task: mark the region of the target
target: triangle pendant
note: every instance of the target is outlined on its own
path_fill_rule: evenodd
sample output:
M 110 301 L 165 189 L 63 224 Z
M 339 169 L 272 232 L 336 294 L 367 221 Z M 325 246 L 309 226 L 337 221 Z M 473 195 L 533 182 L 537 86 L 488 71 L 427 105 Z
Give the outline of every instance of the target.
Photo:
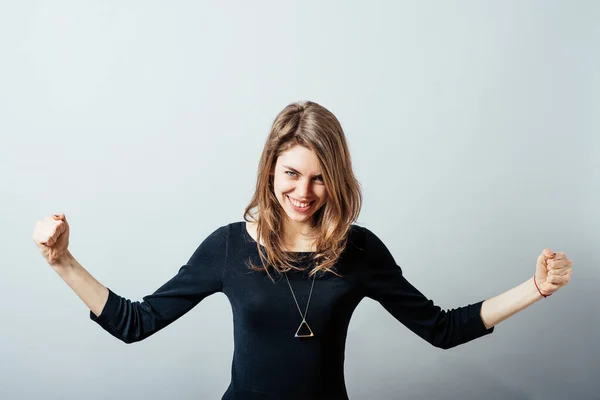
M 295 337 L 300 338 L 307 338 L 314 337 L 314 335 L 311 329 L 305 320 L 303 320 L 298 329 L 295 335 Z

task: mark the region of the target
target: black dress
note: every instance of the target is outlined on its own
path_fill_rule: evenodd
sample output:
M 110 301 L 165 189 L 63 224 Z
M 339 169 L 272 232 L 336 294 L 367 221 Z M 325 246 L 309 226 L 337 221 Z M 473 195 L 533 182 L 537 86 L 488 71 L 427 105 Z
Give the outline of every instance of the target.
M 493 332 L 494 328 L 486 329 L 480 317 L 480 311 L 483 301 L 448 311 L 442 310 L 422 294 L 403 277 L 402 271 L 384 244 L 366 228 L 352 224 L 347 247 L 334 268 L 341 278 L 330 273 L 319 274 L 316 278 L 306 319 L 315 336 L 305 339 L 294 336 L 302 320 L 284 276 L 271 270 L 275 283 L 264 272 L 251 271 L 245 263 L 250 259 L 260 266 L 256 243 L 248 233 L 244 221 L 220 227 L 202 242 L 190 259 L 174 277 L 152 294 L 144 297 L 142 302 L 133 302 L 110 291 L 108 300 L 99 318 L 90 312 L 90 317 L 115 337 L 129 344 L 147 338 L 183 315 L 206 297 L 216 292 L 224 292 L 232 305 L 234 334 L 234 351 L 230 384 L 223 398 L 227 400 L 260 399 L 348 399 L 344 378 L 344 355 L 347 330 L 353 311 L 364 296 L 380 302 L 396 319 L 432 345 L 445 350 Z M 296 253 L 306 269 L 300 272 L 288 272 L 288 277 L 301 309 L 305 310 L 312 280 L 307 273 L 313 265 L 309 253 Z

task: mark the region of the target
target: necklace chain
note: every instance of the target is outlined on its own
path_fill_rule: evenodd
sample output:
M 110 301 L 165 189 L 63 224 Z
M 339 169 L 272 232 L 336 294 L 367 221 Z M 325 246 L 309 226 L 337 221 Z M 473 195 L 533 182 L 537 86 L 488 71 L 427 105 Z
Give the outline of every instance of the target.
M 299 312 L 302 318 L 303 323 L 304 322 L 306 321 L 306 317 L 311 299 L 312 294 L 315 280 L 316 274 L 313 275 L 313 279 L 309 296 L 308 300 L 304 314 L 302 313 L 299 305 L 295 295 L 292 288 L 286 272 L 284 272 L 286 279 L 287 282 L 296 304 Z

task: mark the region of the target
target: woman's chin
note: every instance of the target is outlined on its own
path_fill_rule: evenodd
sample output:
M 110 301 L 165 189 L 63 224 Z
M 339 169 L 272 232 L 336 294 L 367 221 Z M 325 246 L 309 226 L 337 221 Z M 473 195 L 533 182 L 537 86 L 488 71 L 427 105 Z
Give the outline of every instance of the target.
M 300 216 L 296 214 L 291 213 L 287 213 L 287 216 L 290 221 L 297 222 L 304 222 L 309 221 L 312 216 L 313 215 L 302 215 Z
M 296 222 L 300 223 L 310 221 L 314 213 L 298 213 L 293 210 L 286 209 L 285 211 L 288 219 L 289 220 L 293 222 Z

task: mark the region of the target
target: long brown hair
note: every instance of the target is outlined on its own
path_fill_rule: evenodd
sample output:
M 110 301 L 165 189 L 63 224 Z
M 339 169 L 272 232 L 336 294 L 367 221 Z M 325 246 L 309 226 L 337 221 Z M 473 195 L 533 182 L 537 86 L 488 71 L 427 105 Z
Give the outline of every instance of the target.
M 338 119 L 329 110 L 316 103 L 308 101 L 289 104 L 278 114 L 273 123 L 260 159 L 255 192 L 244 213 L 244 221 L 257 223 L 257 235 L 256 242 L 262 265 L 257 267 L 249 260 L 249 267 L 255 270 L 265 270 L 270 277 L 269 268 L 281 272 L 300 269 L 293 265 L 295 258 L 293 253 L 285 251 L 281 234 L 285 217 L 285 212 L 278 201 L 273 189 L 274 170 L 277 159 L 281 154 L 295 145 L 299 145 L 313 151 L 318 158 L 328 196 L 327 201 L 312 217 L 312 226 L 316 234 L 315 242 L 316 250 L 314 256 L 315 268 L 311 271 L 310 276 L 320 271 L 336 273 L 333 268 L 346 246 L 350 226 L 358 217 L 362 203 L 362 195 L 360 185 L 353 173 L 349 151 L 344 133 Z

